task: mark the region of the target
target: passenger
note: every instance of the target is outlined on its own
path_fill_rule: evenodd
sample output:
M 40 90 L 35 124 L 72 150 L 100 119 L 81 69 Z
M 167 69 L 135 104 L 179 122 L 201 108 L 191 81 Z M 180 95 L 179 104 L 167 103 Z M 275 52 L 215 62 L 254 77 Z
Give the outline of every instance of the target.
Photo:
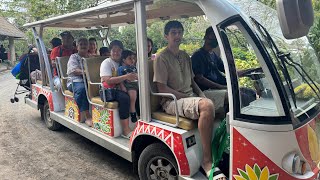
M 98 55 L 97 42 L 95 38 L 89 38 L 89 52 L 88 50 L 89 56 L 100 56 Z
M 59 57 L 70 56 L 75 53 L 76 53 L 76 49 L 73 48 L 73 42 L 74 38 L 71 33 L 70 31 L 65 31 L 60 34 L 60 35 L 62 39 L 62 45 L 55 47 L 52 51 L 50 55 L 50 58 L 52 62 L 53 70 L 53 75 L 55 76 L 59 75 L 57 73 L 55 61 L 56 57 Z
M 119 67 L 119 64 L 121 60 L 121 55 L 124 47 L 121 41 L 115 40 L 110 43 L 109 49 L 110 47 L 110 57 L 103 61 L 100 68 L 100 73 L 101 81 L 105 89 L 106 99 L 103 99 L 103 94 L 104 93 L 100 92 L 101 99 L 104 101 L 117 101 L 119 105 L 119 112 L 121 121 L 121 125 L 123 129 L 122 137 L 129 139 L 132 133 L 129 127 L 129 122 L 128 117 L 129 119 L 130 98 L 128 94 L 116 88 L 118 85 L 126 80 L 131 81 L 137 80 L 137 73 L 130 73 L 121 76 L 117 76 L 117 71 Z
M 109 57 L 110 56 L 110 52 L 108 47 L 101 47 L 99 50 L 100 57 L 101 56 L 108 56 Z
M 202 91 L 204 91 L 208 98 L 217 100 L 217 96 L 225 97 L 225 104 L 227 104 L 227 94 L 226 92 L 227 86 L 224 66 L 222 61 L 218 55 L 213 50 L 218 47 L 218 43 L 214 32 L 212 27 L 206 28 L 204 39 L 205 41 L 203 47 L 196 51 L 191 57 L 192 61 L 192 65 L 193 71 L 195 75 L 194 79 L 195 81 Z M 241 88 L 241 97 L 243 106 L 248 106 L 250 102 L 256 99 L 256 94 L 253 90 L 246 88 Z M 219 96 L 217 91 L 222 91 Z
M 165 26 L 164 31 L 164 35 L 168 43 L 167 48 L 162 51 L 156 58 L 154 64 L 154 75 L 153 82 L 155 82 L 160 93 L 170 93 L 176 95 L 178 107 L 178 112 L 175 111 L 175 104 L 173 100 L 166 97 L 162 98 L 161 105 L 165 112 L 172 115 L 179 114 L 179 116 L 185 117 L 194 120 L 198 120 L 198 127 L 202 144 L 203 154 L 203 159 L 201 163 L 201 167 L 205 172 L 207 177 L 210 177 L 211 167 L 213 162 L 211 152 L 211 144 L 213 127 L 213 123 L 215 115 L 215 108 L 222 105 L 215 104 L 209 99 L 207 99 L 205 95 L 193 80 L 193 74 L 191 64 L 191 59 L 187 53 L 179 49 L 183 36 L 184 29 L 181 23 L 177 21 L 170 21 Z M 215 175 L 214 179 L 225 180 L 225 177 L 218 167 L 213 170 Z
M 80 111 L 81 117 L 85 117 L 85 122 L 90 128 L 92 125 L 92 120 L 91 116 L 89 112 L 89 104 L 86 93 L 84 81 L 83 77 L 83 73 L 84 73 L 81 68 L 80 61 L 81 63 L 82 58 L 86 58 L 89 57 L 88 54 L 89 44 L 88 39 L 84 38 L 80 38 L 77 42 L 77 47 L 78 53 L 77 53 L 71 55 L 67 65 L 67 70 L 68 80 L 67 84 L 68 90 L 74 93 L 74 98 L 78 106 Z M 81 123 L 83 123 L 82 120 Z
M 51 46 L 52 44 L 52 49 L 58 46 L 62 45 L 62 42 L 60 38 L 54 37 L 56 38 L 53 38 L 50 42 Z
M 51 63 L 53 68 L 53 82 L 56 89 L 59 90 L 61 89 L 61 86 L 56 67 L 56 62 L 55 64 L 56 57 L 60 57 L 69 56 L 76 52 L 76 48 L 75 50 L 72 45 L 74 39 L 70 32 L 69 31 L 65 31 L 60 34 L 60 35 L 62 39 L 62 45 L 53 48 L 50 54 Z
M 77 49 L 76 40 L 74 40 L 72 44 L 73 48 L 76 50 Z
M 152 40 L 153 39 L 147 38 L 148 45 L 147 48 L 148 52 L 148 56 L 149 60 L 154 60 L 155 59 L 155 55 L 154 57 L 152 53 L 153 52 L 153 48 L 154 44 Z
M 127 92 L 130 98 L 130 113 L 132 123 L 137 121 L 137 116 L 136 109 L 135 107 L 137 98 L 138 90 L 138 82 L 136 81 L 130 81 L 126 80 L 120 83 L 120 87 L 122 91 Z M 125 74 L 132 73 L 137 73 L 137 70 L 134 64 L 134 61 L 132 57 L 134 54 L 135 53 L 129 50 L 124 50 L 122 53 L 122 58 L 121 56 L 122 62 L 122 67 L 121 65 L 118 69 L 118 76 L 127 75 Z
M 131 58 L 133 62 L 133 64 L 136 68 L 137 60 L 137 54 L 135 52 L 131 51 L 132 53 Z

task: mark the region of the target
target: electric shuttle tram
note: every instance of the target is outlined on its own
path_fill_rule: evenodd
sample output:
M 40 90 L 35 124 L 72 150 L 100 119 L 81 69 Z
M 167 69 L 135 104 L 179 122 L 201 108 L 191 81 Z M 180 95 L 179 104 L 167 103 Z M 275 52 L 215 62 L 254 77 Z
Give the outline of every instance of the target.
M 134 170 L 139 174 L 140 179 L 208 179 L 199 170 L 202 157 L 202 148 L 196 121 L 166 114 L 160 109 L 159 100 L 161 96 L 170 96 L 176 99 L 173 94 L 159 94 L 153 87 L 153 62 L 147 60 L 147 40 L 146 30 L 147 24 L 159 20 L 178 19 L 205 15 L 217 37 L 221 58 L 224 64 L 228 90 L 229 110 L 226 115 L 227 129 L 230 135 L 229 179 L 244 180 L 292 180 L 305 179 L 312 180 L 319 179 L 320 157 L 319 139 L 320 135 L 319 92 L 319 67 L 317 58 L 310 53 L 300 54 L 300 50 L 310 50 L 305 37 L 313 23 L 313 12 L 310 0 L 277 0 L 277 11 L 283 35 L 289 40 L 281 40 L 271 37 L 262 22 L 241 12 L 230 0 L 121 0 L 95 7 L 31 23 L 24 26 L 32 29 L 39 51 L 42 79 L 31 85 L 31 95 L 26 97 L 25 102 L 32 107 L 40 110 L 41 116 L 49 129 L 56 130 L 64 126 L 89 139 L 133 163 Z M 117 102 L 105 102 L 100 100 L 99 93 L 100 78 L 99 74 L 100 64 L 107 57 L 99 57 L 84 59 L 82 65 L 87 83 L 86 89 L 93 120 L 93 128 L 79 122 L 81 117 L 72 93 L 68 91 L 65 84 L 67 79 L 66 68 L 68 57 L 57 57 L 57 67 L 62 86 L 59 90 L 54 88 L 51 65 L 42 38 L 43 31 L 48 28 L 69 29 L 87 29 L 108 28 L 127 25 L 135 23 L 136 37 L 141 117 L 134 126 L 133 134 L 129 140 L 121 137 L 121 129 Z M 251 53 L 257 71 L 247 71 L 245 81 L 237 75 L 239 61 L 235 57 L 238 44 Z M 239 92 L 242 86 L 252 87 L 256 92 L 256 99 L 245 106 Z M 296 49 L 285 48 L 284 44 L 294 45 L 293 39 L 300 43 Z

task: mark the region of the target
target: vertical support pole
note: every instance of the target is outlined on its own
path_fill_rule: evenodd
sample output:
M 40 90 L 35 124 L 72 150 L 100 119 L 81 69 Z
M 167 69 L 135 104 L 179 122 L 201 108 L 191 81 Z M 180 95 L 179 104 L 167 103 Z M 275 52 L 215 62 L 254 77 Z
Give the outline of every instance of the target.
M 135 18 L 136 34 L 137 54 L 138 60 L 137 67 L 138 65 L 139 89 L 139 97 L 140 103 L 141 119 L 148 122 L 151 120 L 150 104 L 149 71 L 148 66 L 147 47 L 146 18 L 146 5 L 144 0 L 137 0 L 134 2 Z
M 9 37 L 9 46 L 10 58 L 10 62 L 11 66 L 14 66 L 16 59 L 15 51 L 14 42 L 14 37 Z
M 56 91 L 54 89 L 52 73 L 51 68 L 51 63 L 48 57 L 44 43 L 41 36 L 38 35 L 38 34 L 35 27 L 32 28 L 33 32 L 36 42 L 37 47 L 39 54 L 40 61 L 44 62 L 44 66 L 45 67 L 41 67 L 42 73 L 42 79 L 45 80 L 46 75 L 49 81 L 49 85 L 52 92 Z M 40 27 L 40 32 L 39 34 L 42 35 L 43 27 Z M 44 73 L 43 69 L 45 68 L 46 74 Z

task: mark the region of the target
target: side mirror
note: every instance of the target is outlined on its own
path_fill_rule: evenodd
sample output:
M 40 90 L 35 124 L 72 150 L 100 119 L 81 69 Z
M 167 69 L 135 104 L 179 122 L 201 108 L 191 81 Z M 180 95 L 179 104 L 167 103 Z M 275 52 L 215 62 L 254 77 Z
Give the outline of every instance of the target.
M 314 21 L 314 13 L 312 5 L 312 0 L 277 0 L 277 8 L 278 16 L 280 23 L 280 24 L 284 37 L 288 39 L 293 39 L 301 37 L 307 35 Z

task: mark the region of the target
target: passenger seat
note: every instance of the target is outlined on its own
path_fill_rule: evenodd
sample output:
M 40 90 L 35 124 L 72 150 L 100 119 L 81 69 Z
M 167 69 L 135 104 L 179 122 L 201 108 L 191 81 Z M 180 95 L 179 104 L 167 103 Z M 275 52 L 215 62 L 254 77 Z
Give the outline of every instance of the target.
M 58 57 L 56 58 L 57 66 L 57 70 L 59 77 L 61 81 L 61 90 L 63 95 L 65 96 L 72 97 L 73 99 L 73 94 L 72 92 L 68 90 L 67 85 L 68 76 L 67 73 L 67 63 L 68 65 L 69 56 L 65 56 L 67 57 Z
M 105 108 L 112 109 L 117 109 L 118 107 L 118 102 L 105 102 L 101 100 L 99 92 L 101 83 L 100 72 L 100 67 L 101 63 L 108 57 L 95 57 L 91 58 L 84 58 L 83 65 L 84 63 L 85 73 L 87 78 L 88 88 L 88 92 L 89 102 L 92 104 L 100 106 Z

